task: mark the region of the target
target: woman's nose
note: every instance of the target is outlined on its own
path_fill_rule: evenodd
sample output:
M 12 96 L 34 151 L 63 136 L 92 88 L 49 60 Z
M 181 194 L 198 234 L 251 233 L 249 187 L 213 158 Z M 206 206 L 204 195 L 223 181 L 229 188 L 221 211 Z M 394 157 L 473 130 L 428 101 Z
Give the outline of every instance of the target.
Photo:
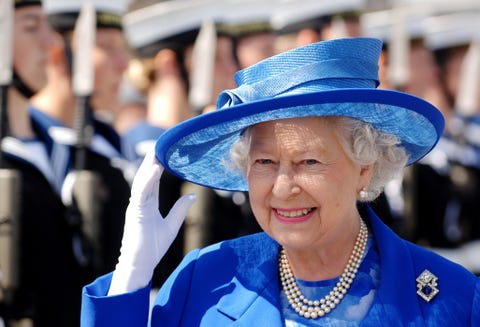
M 296 181 L 295 175 L 290 172 L 283 172 L 278 174 L 275 180 L 272 191 L 277 198 L 285 200 L 296 194 L 300 193 L 300 188 Z

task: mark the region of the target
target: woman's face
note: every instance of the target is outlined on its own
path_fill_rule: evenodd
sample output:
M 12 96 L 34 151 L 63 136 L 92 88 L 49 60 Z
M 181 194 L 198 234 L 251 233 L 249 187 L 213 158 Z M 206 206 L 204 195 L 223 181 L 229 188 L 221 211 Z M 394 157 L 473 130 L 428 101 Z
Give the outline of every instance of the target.
M 45 86 L 47 81 L 46 66 L 49 56 L 49 50 L 55 41 L 55 35 L 48 23 L 43 10 L 41 6 L 26 6 L 15 10 L 14 16 L 13 37 L 13 61 L 14 69 L 23 81 L 33 90 L 38 90 Z
M 359 219 L 356 207 L 356 198 L 359 191 L 369 183 L 370 169 L 361 167 L 353 162 L 344 151 L 334 118 L 305 117 L 262 123 L 251 127 L 251 140 L 248 160 L 247 175 L 251 205 L 256 218 L 263 230 L 285 247 L 300 249 L 309 249 L 323 241 L 334 241 L 336 235 L 340 235 L 354 219 Z

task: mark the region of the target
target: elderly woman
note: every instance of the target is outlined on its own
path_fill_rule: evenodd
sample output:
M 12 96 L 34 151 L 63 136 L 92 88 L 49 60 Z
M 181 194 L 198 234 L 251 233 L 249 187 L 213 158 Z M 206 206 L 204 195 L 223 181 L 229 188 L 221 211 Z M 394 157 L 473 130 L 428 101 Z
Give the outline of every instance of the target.
M 432 149 L 442 132 L 444 120 L 438 110 L 425 101 L 404 93 L 377 89 L 377 63 L 382 43 L 376 39 L 353 38 L 327 41 L 303 47 L 275 56 L 237 73 L 238 88 L 221 93 L 217 104 L 220 110 L 194 118 L 170 129 L 158 140 L 155 153 L 146 157 L 136 177 L 127 214 L 121 254 L 114 273 L 100 278 L 83 290 L 82 326 L 146 326 L 149 318 L 151 326 L 381 326 L 480 326 L 480 280 L 463 268 L 437 255 L 401 239 L 385 226 L 365 202 L 374 200 L 386 182 L 405 166 L 418 160 Z M 189 253 L 161 289 L 149 313 L 149 282 L 152 272 L 173 240 L 194 197 L 190 194 L 180 199 L 164 219 L 158 212 L 158 181 L 163 166 L 186 180 L 214 188 L 229 190 L 248 190 L 253 211 L 264 232 L 223 242 Z M 357 203 L 367 206 L 360 216 Z

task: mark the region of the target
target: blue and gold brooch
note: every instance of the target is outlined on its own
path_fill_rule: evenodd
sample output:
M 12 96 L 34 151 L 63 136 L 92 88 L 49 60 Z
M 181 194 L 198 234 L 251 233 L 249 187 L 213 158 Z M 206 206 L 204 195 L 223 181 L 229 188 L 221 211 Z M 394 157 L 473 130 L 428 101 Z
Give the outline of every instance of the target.
M 425 300 L 425 301 L 430 302 L 439 292 L 437 281 L 439 279 L 435 275 L 428 270 L 424 270 L 416 279 L 417 283 L 417 294 Z

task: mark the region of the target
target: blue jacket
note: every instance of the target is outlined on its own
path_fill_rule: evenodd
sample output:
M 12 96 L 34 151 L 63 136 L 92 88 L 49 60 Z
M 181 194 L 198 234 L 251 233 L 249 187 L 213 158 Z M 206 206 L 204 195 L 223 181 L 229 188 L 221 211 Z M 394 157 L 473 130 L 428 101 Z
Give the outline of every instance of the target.
M 279 244 L 263 232 L 229 241 L 225 241 L 203 249 L 190 252 L 161 289 L 151 311 L 151 326 L 223 326 L 283 326 L 279 297 L 278 264 Z M 480 279 L 460 266 L 400 238 L 393 232 L 370 210 L 368 220 L 380 253 L 381 281 L 371 308 L 361 326 L 480 326 Z M 106 297 L 112 275 L 105 275 L 84 288 L 82 307 L 82 326 L 147 326 L 149 313 L 149 287 L 123 295 Z M 416 279 L 426 268 L 437 276 L 439 293 L 428 303 L 417 295 Z

